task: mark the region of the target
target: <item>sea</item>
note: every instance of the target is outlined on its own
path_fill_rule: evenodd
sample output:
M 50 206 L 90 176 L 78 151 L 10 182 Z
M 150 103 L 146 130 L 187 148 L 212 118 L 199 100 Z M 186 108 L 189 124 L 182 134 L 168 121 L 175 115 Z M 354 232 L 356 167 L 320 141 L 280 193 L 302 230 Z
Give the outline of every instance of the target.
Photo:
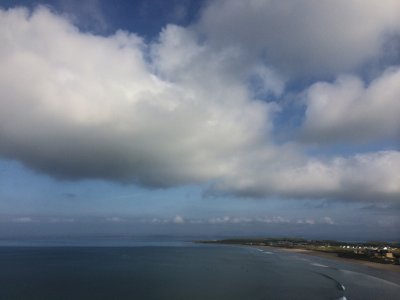
M 355 264 L 297 253 L 292 253 L 273 248 L 267 250 L 254 247 L 201 244 L 183 240 L 164 240 L 120 238 L 114 239 L 0 240 L 0 300 L 83 300 L 138 299 L 142 300 L 159 299 L 217 300 L 270 299 L 338 299 L 345 300 L 400 299 L 400 283 L 399 272 L 382 271 Z

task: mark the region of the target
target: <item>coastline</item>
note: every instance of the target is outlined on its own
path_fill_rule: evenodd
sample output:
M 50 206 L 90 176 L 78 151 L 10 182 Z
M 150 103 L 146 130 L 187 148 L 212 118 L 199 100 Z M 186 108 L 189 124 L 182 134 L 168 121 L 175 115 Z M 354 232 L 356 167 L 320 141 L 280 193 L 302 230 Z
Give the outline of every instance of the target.
M 356 265 L 360 265 L 368 267 L 373 269 L 393 272 L 400 273 L 400 266 L 396 265 L 387 264 L 383 264 L 350 258 L 341 257 L 334 253 L 324 252 L 305 249 L 287 248 L 276 247 L 268 246 L 254 246 L 255 248 L 269 250 L 278 249 L 287 252 L 299 253 L 319 257 L 326 258 L 342 262 L 344 262 Z

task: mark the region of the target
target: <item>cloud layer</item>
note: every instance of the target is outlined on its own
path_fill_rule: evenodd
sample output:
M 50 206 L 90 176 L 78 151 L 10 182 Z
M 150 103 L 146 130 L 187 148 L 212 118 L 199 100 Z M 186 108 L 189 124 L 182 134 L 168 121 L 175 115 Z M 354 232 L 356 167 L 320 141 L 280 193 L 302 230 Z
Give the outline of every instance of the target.
M 312 6 L 311 0 L 287 6 L 274 1 L 253 1 L 244 9 L 239 2 L 217 1 L 206 9 L 199 24 L 190 28 L 169 25 L 164 28 L 156 42 L 147 43 L 137 34 L 120 31 L 107 37 L 83 33 L 66 19 L 44 8 L 38 8 L 33 12 L 23 9 L 0 10 L 0 156 L 21 161 L 32 168 L 59 178 L 75 179 L 96 178 L 140 184 L 149 187 L 165 187 L 196 183 L 210 186 L 210 192 L 256 197 L 278 196 L 296 198 L 331 198 L 357 200 L 400 199 L 400 152 L 384 151 L 320 159 L 307 156 L 301 146 L 293 143 L 279 145 L 274 142 L 274 117 L 282 108 L 281 103 L 257 99 L 260 91 L 269 98 L 280 97 L 284 92 L 284 83 L 279 73 L 287 68 L 283 61 L 295 51 L 298 56 L 290 69 L 302 70 L 305 64 L 312 70 L 321 67 L 327 71 L 346 70 L 377 54 L 386 31 L 396 29 L 396 1 L 387 0 L 389 9 L 383 9 L 371 4 L 350 6 L 341 0 L 329 19 L 326 15 L 333 8 L 326 2 Z M 338 138 L 398 137 L 399 128 L 398 69 L 392 68 L 366 87 L 357 77 L 342 76 L 334 83 L 316 83 L 307 90 L 304 132 L 313 141 Z M 363 21 L 373 16 L 370 27 L 362 29 L 364 33 L 343 30 L 334 26 L 333 20 L 344 13 L 343 23 L 350 28 L 359 28 L 351 17 L 357 13 Z M 231 19 L 236 19 L 242 28 L 237 40 L 222 41 L 224 45 L 215 45 L 219 35 L 230 37 L 234 34 L 227 32 Z M 288 37 L 292 44 L 279 40 L 277 35 L 286 36 L 286 31 L 303 38 L 311 31 L 310 39 L 301 42 L 312 46 L 309 52 L 292 36 Z M 251 33 L 263 20 L 267 20 L 258 43 L 254 45 Z M 260 51 L 268 50 L 274 63 L 266 64 L 258 59 Z M 302 14 L 314 15 L 301 31 L 297 31 Z M 215 7 L 226 7 L 219 21 L 212 19 Z M 311 24 L 318 25 L 321 20 L 327 21 L 324 31 L 310 29 Z M 206 41 L 198 34 L 201 27 L 210 37 Z M 255 13 L 254 23 L 241 24 Z M 234 47 L 237 41 L 248 46 L 244 48 Z M 356 111 L 353 116 L 345 116 L 348 109 Z M 282 32 L 275 33 L 274 29 L 285 25 Z M 258 79 L 259 85 L 255 91 L 254 78 Z M 294 45 L 288 53 L 281 49 Z M 278 18 L 289 20 L 286 25 Z
M 350 71 L 366 62 L 370 59 L 381 55 L 384 46 L 392 36 L 398 34 L 400 29 L 400 2 L 396 0 L 371 1 L 353 0 L 324 1 L 304 0 L 255 0 L 243 1 L 220 0 L 212 2 L 206 9 L 199 24 L 200 30 L 209 37 L 215 47 L 224 47 L 228 44 L 241 48 L 249 55 L 249 59 L 262 56 L 268 63 L 275 66 L 286 73 L 298 76 L 321 74 L 331 74 Z
M 398 171 L 400 166 L 400 153 L 396 151 L 382 151 L 374 153 L 358 154 L 351 157 L 337 157 L 327 160 L 312 159 L 287 162 L 288 156 L 277 156 L 275 160 L 267 162 L 258 161 L 258 168 L 243 168 L 227 175 L 227 179 L 222 183 L 217 184 L 214 188 L 246 196 L 263 197 L 270 195 L 298 198 L 330 198 L 346 200 L 367 201 L 399 200 L 400 191 L 400 175 Z

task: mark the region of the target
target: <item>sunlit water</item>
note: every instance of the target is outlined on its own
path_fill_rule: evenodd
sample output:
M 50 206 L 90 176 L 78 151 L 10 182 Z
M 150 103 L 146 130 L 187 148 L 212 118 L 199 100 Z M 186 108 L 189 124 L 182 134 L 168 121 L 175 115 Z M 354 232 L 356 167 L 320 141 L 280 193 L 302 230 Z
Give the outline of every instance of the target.
M 6 246 L 0 247 L 0 299 L 36 299 L 40 300 L 69 299 L 73 300 L 108 299 L 277 299 L 399 299 L 400 289 L 395 280 L 382 279 L 379 273 L 361 266 L 352 266 L 340 262 L 298 254 L 288 253 L 279 250 L 263 251 L 253 248 L 230 246 L 201 245 L 178 242 L 171 243 L 145 242 L 134 243 L 130 242 L 102 242 L 95 244 L 65 241 L 65 243 L 30 246 L 26 244 L 17 246 L 10 243 Z M 393 273 L 394 279 L 397 274 Z

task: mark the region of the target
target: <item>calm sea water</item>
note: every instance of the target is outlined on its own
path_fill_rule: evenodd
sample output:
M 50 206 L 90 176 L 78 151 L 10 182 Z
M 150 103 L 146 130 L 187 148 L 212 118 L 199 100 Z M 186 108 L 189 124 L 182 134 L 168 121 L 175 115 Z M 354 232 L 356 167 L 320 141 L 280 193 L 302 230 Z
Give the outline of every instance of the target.
M 10 300 L 19 299 L 55 300 L 69 299 L 73 300 L 108 299 L 218 299 L 349 299 L 399 299 L 400 286 L 395 283 L 397 274 L 389 274 L 394 280 L 383 279 L 380 273 L 360 266 L 352 266 L 325 259 L 283 252 L 278 250 L 266 251 L 245 247 L 200 245 L 179 242 L 169 243 L 142 242 L 136 243 L 113 243 L 114 247 L 106 247 L 102 244 L 91 245 L 80 242 L 54 245 L 18 246 L 9 243 L 0 248 L 0 299 Z

